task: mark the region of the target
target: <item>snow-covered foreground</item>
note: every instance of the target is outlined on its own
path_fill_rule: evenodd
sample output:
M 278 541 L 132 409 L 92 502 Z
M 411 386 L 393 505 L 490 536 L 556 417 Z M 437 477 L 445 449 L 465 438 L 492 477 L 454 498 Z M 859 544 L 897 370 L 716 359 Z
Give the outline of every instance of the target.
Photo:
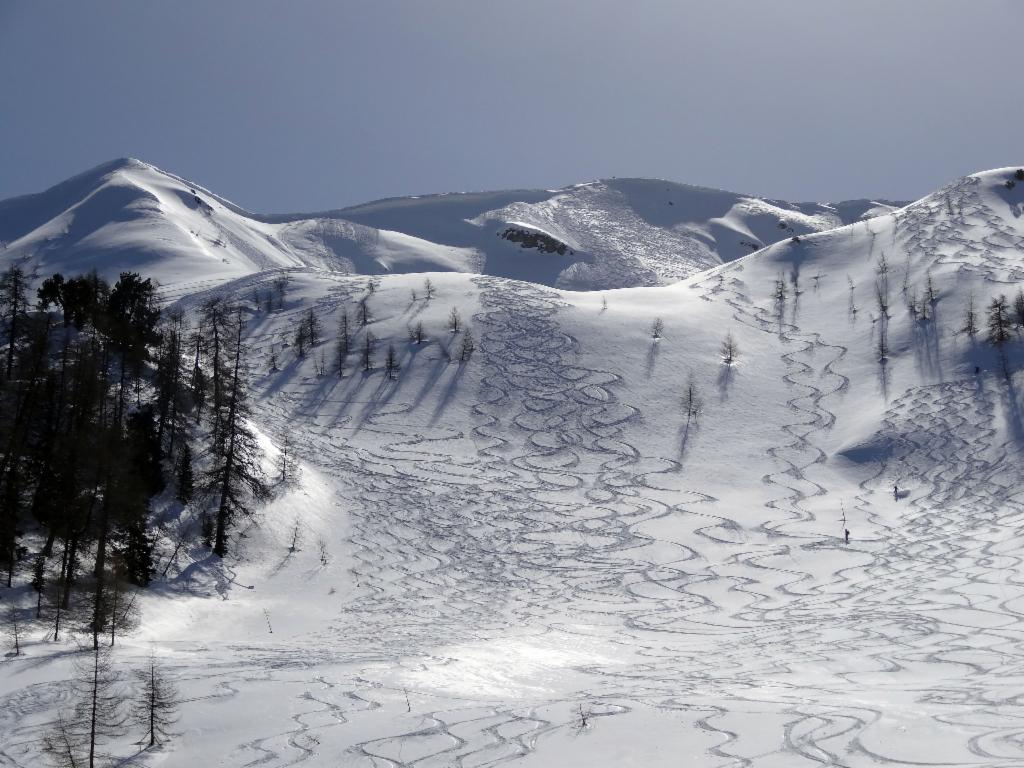
M 300 361 L 286 348 L 280 372 L 267 373 L 270 349 L 313 306 L 330 338 L 340 310 L 366 296 L 367 279 L 313 269 L 294 269 L 286 310 L 253 316 L 249 334 L 258 426 L 272 446 L 291 434 L 304 460 L 303 475 L 234 540 L 235 554 L 219 565 L 198 551 L 181 554 L 145 601 L 144 629 L 121 642 L 116 658 L 128 668 L 155 650 L 178 680 L 185 699 L 177 738 L 166 751 L 138 755 L 139 765 L 316 766 L 604 766 L 1021 765 L 1024 761 L 1024 581 L 1020 576 L 1022 425 L 1018 375 L 1005 380 L 993 351 L 959 331 L 970 294 L 980 308 L 1024 278 L 1024 184 L 1007 190 L 1005 170 L 968 178 L 898 213 L 776 246 L 673 286 L 577 294 L 483 275 L 431 274 L 437 296 L 424 300 L 421 275 L 388 275 L 370 296 L 378 369 L 364 374 L 353 354 L 345 378 L 315 375 L 320 349 Z M 0 765 L 38 766 L 39 738 L 66 693 L 70 646 L 37 642 L 0 666 Z M 882 272 L 889 282 L 888 360 L 879 364 L 875 284 Z M 462 337 L 445 329 L 449 309 L 456 306 L 478 341 L 469 362 L 457 362 Z M 906 311 L 906 295 L 922 293 L 929 273 L 939 294 L 925 322 Z M 704 413 L 687 423 L 681 396 L 690 373 L 705 397 Z M 226 284 L 242 300 L 280 273 L 269 270 Z M 390 340 L 403 364 L 398 381 L 387 381 L 379 369 Z M 731 331 L 741 352 L 731 367 L 720 362 L 719 345 Z M 430 342 L 409 343 L 406 328 L 422 321 Z M 784 302 L 772 296 L 780 273 L 788 287 Z M 666 326 L 659 341 L 648 330 L 658 316 Z M 181 299 L 194 308 L 206 293 Z

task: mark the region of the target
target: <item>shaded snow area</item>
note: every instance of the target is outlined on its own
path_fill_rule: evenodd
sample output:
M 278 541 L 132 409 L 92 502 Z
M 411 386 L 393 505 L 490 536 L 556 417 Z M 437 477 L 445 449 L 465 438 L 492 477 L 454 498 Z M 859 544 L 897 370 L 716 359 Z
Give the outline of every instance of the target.
M 112 282 L 125 269 L 141 271 L 182 295 L 272 268 L 304 267 L 356 274 L 379 274 L 442 271 L 490 274 L 558 287 L 588 290 L 671 283 L 795 234 L 818 231 L 891 210 L 890 204 L 858 201 L 831 205 L 783 203 L 657 180 L 608 180 L 551 191 L 533 190 L 399 198 L 323 213 L 264 216 L 249 213 L 209 191 L 138 160 L 122 159 L 99 166 L 41 193 L 0 201 L 0 258 L 18 262 L 41 278 L 60 270 L 76 273 L 95 268 Z M 530 244 L 534 238 L 513 242 L 502 235 L 511 227 L 542 237 L 543 247 Z
M 168 521 L 157 570 L 166 573 L 144 596 L 142 629 L 123 639 L 114 656 L 125 668 L 139 666 L 154 648 L 183 692 L 178 735 L 165 749 L 139 754 L 131 765 L 458 767 L 685 766 L 773 768 L 885 765 L 1007 767 L 1024 765 L 1024 585 L 1021 550 L 1024 357 L 1018 340 L 1007 347 L 1009 379 L 983 334 L 986 306 L 1000 292 L 1012 299 L 1024 279 L 1024 183 L 1008 189 L 1006 169 L 970 176 L 908 207 L 857 222 L 870 203 L 852 207 L 854 223 L 811 235 L 809 230 L 842 224 L 835 208 L 787 215 L 798 236 L 667 286 L 576 292 L 488 275 L 433 271 L 434 298 L 424 299 L 424 274 L 387 274 L 374 287 L 324 256 L 322 263 L 231 261 L 208 287 L 198 263 L 206 250 L 181 251 L 193 274 L 167 291 L 188 312 L 217 291 L 243 300 L 286 271 L 291 280 L 284 309 L 254 315 L 246 330 L 256 423 L 270 460 L 289 434 L 302 461 L 301 477 L 238 530 L 223 564 L 198 548 L 173 554 L 173 521 Z M 65 694 L 73 646 L 42 642 L 32 628 L 22 656 L 0 662 L 0 766 L 38 766 L 40 738 Z M 613 242 L 622 220 L 601 219 L 585 237 L 574 224 L 598 209 L 579 202 L 593 196 L 638 194 L 632 182 L 515 204 L 506 217 L 596 256 Z M 354 334 L 358 349 L 368 329 L 378 340 L 376 369 L 363 372 L 354 353 L 344 376 L 316 374 L 321 352 L 330 361 L 339 313 L 365 297 L 373 320 Z M 717 207 L 697 242 L 728 229 L 764 238 L 779 215 L 768 203 L 737 202 Z M 281 345 L 313 306 L 326 339 L 301 361 Z M 685 224 L 635 205 L 656 251 Z M 459 361 L 464 336 L 446 328 L 452 306 L 477 340 L 471 358 Z M 687 418 L 682 397 L 691 374 L 704 402 L 700 414 Z M 960 331 L 972 294 L 983 330 L 974 338 Z M 381 370 L 388 343 L 396 347 L 402 370 L 393 382 Z M 267 223 L 267 234 L 297 244 L 296 224 Z M 730 332 L 739 350 L 731 366 L 721 362 L 720 347 Z M 416 345 L 406 330 L 420 321 L 428 339 Z M 375 223 L 352 216 L 351 240 Z M 888 319 L 877 306 L 878 290 L 888 297 Z M 281 370 L 267 372 L 273 345 Z M 936 295 L 924 300 L 929 275 Z

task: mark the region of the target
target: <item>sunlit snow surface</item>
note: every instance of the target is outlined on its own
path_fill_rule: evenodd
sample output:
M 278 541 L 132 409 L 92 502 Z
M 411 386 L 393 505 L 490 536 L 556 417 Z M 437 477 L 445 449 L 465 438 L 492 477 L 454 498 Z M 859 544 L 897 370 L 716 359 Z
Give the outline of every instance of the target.
M 145 598 L 145 627 L 117 648 L 124 667 L 141 664 L 152 647 L 177 678 L 185 698 L 177 737 L 165 750 L 137 755 L 133 764 L 255 766 L 745 766 L 791 768 L 820 765 L 1018 766 L 1024 763 L 1024 582 L 1021 577 L 1020 379 L 1004 380 L 992 350 L 958 332 L 970 293 L 980 306 L 1024 279 L 1024 186 L 1005 188 L 1011 169 L 971 176 L 897 213 L 775 246 L 672 286 L 577 294 L 486 275 L 430 274 L 438 295 L 425 302 L 421 275 L 388 275 L 370 297 L 374 335 L 398 348 L 403 369 L 397 383 L 359 371 L 353 354 L 345 378 L 315 375 L 320 349 L 299 362 L 285 349 L 280 372 L 267 373 L 270 348 L 313 305 L 327 330 L 365 294 L 367 278 L 296 267 L 286 309 L 252 316 L 248 336 L 257 419 L 271 458 L 286 432 L 297 441 L 304 463 L 301 483 L 281 494 L 233 543 L 235 554 L 220 565 L 195 548 L 170 563 L 171 538 L 162 543 L 159 567 L 169 573 Z M 65 698 L 71 645 L 38 642 L 40 626 L 23 656 L 0 665 L 0 765 L 39 766 L 39 738 Z M 874 281 L 884 252 L 890 292 L 889 360 L 879 365 Z M 909 266 L 908 290 L 921 294 L 929 270 L 940 295 L 927 324 L 909 315 L 902 287 Z M 478 340 L 470 362 L 448 361 L 462 342 L 445 329 L 449 307 L 456 306 Z M 681 395 L 689 372 L 704 393 L 705 411 L 687 426 Z M 224 288 L 245 300 L 278 271 L 241 277 Z M 741 353 L 732 367 L 719 363 L 718 347 L 731 330 Z M 431 340 L 422 346 L 407 341 L 407 326 L 422 320 Z M 780 273 L 790 286 L 782 305 L 771 296 Z M 191 310 L 210 293 L 175 294 Z M 654 318 L 664 318 L 663 339 L 650 339 Z M 301 529 L 298 552 L 289 551 L 295 520 Z M 133 755 L 128 735 L 110 749 Z M 317 543 L 322 536 L 330 553 L 324 566 Z
M 198 185 L 135 159 L 122 159 L 103 164 L 40 193 L 0 201 L 0 260 L 17 262 L 40 279 L 56 271 L 75 274 L 95 268 L 111 282 L 125 269 L 143 272 L 180 296 L 268 269 L 304 267 L 350 274 L 384 274 L 441 271 L 487 274 L 577 290 L 668 284 L 795 234 L 820 231 L 891 210 L 892 205 L 869 201 L 849 201 L 832 205 L 775 201 L 654 179 L 610 179 L 561 189 L 442 194 L 381 200 L 342 210 L 306 214 L 262 215 L 250 213 Z M 563 254 L 523 247 L 500 236 L 509 226 L 546 234 L 563 244 Z

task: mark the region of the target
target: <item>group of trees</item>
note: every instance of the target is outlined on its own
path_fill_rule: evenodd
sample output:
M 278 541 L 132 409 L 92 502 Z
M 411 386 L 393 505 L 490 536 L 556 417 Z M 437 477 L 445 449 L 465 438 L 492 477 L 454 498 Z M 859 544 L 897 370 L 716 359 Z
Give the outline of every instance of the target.
M 985 341 L 997 350 L 1004 375 L 1009 376 L 1009 362 L 1007 354 L 1007 346 L 1016 339 L 1015 333 L 1024 332 L 1024 289 L 1020 289 L 1011 304 L 1005 295 L 999 295 L 991 299 L 985 311 Z M 920 323 L 928 323 L 933 320 L 941 295 L 930 272 L 926 273 L 924 289 L 920 294 L 910 282 L 909 273 L 909 257 L 904 276 L 902 290 L 906 298 L 907 308 L 913 318 Z M 879 260 L 876 268 L 875 295 L 878 312 L 878 331 L 876 351 L 880 361 L 884 362 L 888 354 L 889 287 L 888 280 L 888 267 L 884 255 Z M 980 330 L 979 313 L 973 292 L 969 294 L 959 331 L 970 337 L 976 337 Z M 850 280 L 851 298 L 854 286 Z
M 908 310 L 914 319 L 924 322 L 931 320 L 936 306 L 939 300 L 939 295 L 930 272 L 928 272 L 923 293 L 919 297 L 916 289 L 905 280 L 904 285 L 904 292 L 906 296 Z
M 1024 333 L 1024 289 L 1020 289 L 1011 304 L 1004 294 L 993 298 L 987 306 L 985 322 L 985 341 L 997 350 L 1004 375 L 1010 376 L 1007 346 L 1017 338 L 1016 334 Z M 874 295 L 878 316 L 875 321 L 878 325 L 876 352 L 880 361 L 884 362 L 888 355 L 889 293 L 889 267 L 884 255 L 879 258 L 875 271 Z M 924 289 L 920 296 L 909 282 L 909 266 L 904 278 L 902 289 L 906 297 L 908 310 L 917 321 L 926 322 L 932 320 L 940 295 L 930 272 L 926 276 Z M 702 401 L 691 376 L 687 383 L 684 395 L 683 411 L 688 422 L 701 411 Z M 968 298 L 961 332 L 973 337 L 979 333 L 979 320 L 973 293 Z M 723 364 L 731 366 L 739 355 L 738 345 L 730 331 L 721 344 L 719 352 Z M 788 299 L 788 284 L 782 275 L 774 281 L 772 297 L 777 306 L 782 304 Z M 653 339 L 660 339 L 664 329 L 662 318 L 655 318 L 651 325 L 650 332 Z M 848 275 L 851 312 L 857 311 L 853 301 L 854 283 Z
M 75 660 L 75 678 L 70 681 L 73 688 L 73 705 L 70 710 L 59 710 L 56 722 L 43 739 L 43 748 L 51 763 L 60 768 L 94 768 L 103 756 L 100 752 L 110 740 L 125 735 L 133 725 L 143 733 L 141 742 L 152 748 L 171 738 L 173 725 L 177 722 L 180 698 L 175 685 L 152 656 L 144 669 L 136 670 L 137 692 L 133 698 L 125 690 L 125 682 L 108 649 L 99 647 L 88 650 L 82 649 Z
M 304 357 L 307 350 L 319 344 L 321 334 L 319 321 L 315 314 L 315 310 L 311 307 L 299 322 L 295 335 L 295 344 L 299 357 Z
M 91 641 L 80 657 L 78 701 L 72 712 L 62 713 L 46 741 L 47 752 L 59 766 L 94 766 L 99 745 L 124 724 L 126 707 L 106 648 L 137 619 L 134 589 L 148 585 L 153 573 L 152 500 L 174 477 L 178 497 L 187 502 L 193 494 L 191 446 L 194 430 L 186 418 L 200 419 L 211 387 L 214 401 L 205 411 L 216 422 L 220 443 L 227 444 L 232 433 L 231 401 L 239 401 L 238 352 L 217 375 L 208 375 L 208 334 L 197 329 L 190 337 L 181 313 L 162 314 L 153 281 L 127 271 L 112 286 L 95 273 L 67 278 L 59 273 L 43 281 L 32 297 L 28 277 L 16 264 L 0 275 L 0 326 L 3 355 L 0 367 L 0 561 L 2 584 L 10 588 L 22 572 L 35 592 L 35 620 L 47 613 L 54 640 L 69 629 L 84 632 Z M 173 688 L 153 661 L 141 688 L 146 698 L 146 727 L 151 746 L 166 737 L 176 703 Z M 227 331 L 238 326 L 222 312 L 213 328 L 225 351 L 241 348 Z M 18 653 L 24 610 L 11 604 L 8 624 Z M 210 449 L 210 468 L 222 470 L 215 482 L 223 481 L 226 449 Z
M 986 342 L 997 349 L 1005 375 L 1009 374 L 1006 346 L 1015 338 L 1013 330 L 1024 331 L 1024 290 L 1020 290 L 1011 305 L 1004 294 L 993 298 L 987 306 L 985 320 Z M 902 288 L 908 312 L 918 323 L 927 324 L 934 320 L 936 309 L 941 296 L 930 271 L 926 274 L 924 288 L 920 293 L 910 281 L 910 264 L 908 255 L 908 263 L 904 273 Z M 882 363 L 886 360 L 889 352 L 888 341 L 888 324 L 890 319 L 889 280 L 889 268 L 884 255 L 879 258 L 875 271 L 874 295 L 878 316 L 873 320 L 877 325 L 876 355 Z M 970 337 L 976 336 L 980 330 L 979 312 L 972 292 L 964 309 L 963 323 L 959 330 Z M 855 285 L 848 275 L 851 312 L 856 312 L 853 296 Z
M 358 300 L 353 313 L 343 304 L 338 313 L 337 329 L 334 341 L 334 359 L 333 370 L 341 378 L 347 374 L 349 358 L 354 352 L 358 353 L 358 367 L 365 372 L 373 371 L 377 364 L 377 351 L 381 341 L 369 328 L 374 319 L 370 302 L 377 289 L 377 281 L 369 280 L 365 295 Z M 323 341 L 320 322 L 314 308 L 310 308 L 301 318 L 292 335 L 296 356 L 303 358 Z M 453 356 L 449 345 L 444 348 L 450 357 L 457 357 L 460 362 L 468 361 L 477 347 L 471 329 L 465 327 L 458 309 L 452 306 L 447 319 L 448 330 L 453 337 L 462 334 L 458 350 Z M 396 380 L 401 370 L 398 350 L 393 342 L 388 342 L 383 369 L 387 379 Z M 408 327 L 408 340 L 418 345 L 428 342 L 428 334 L 421 320 Z M 435 287 L 428 277 L 424 282 L 422 295 L 427 302 L 435 297 Z M 272 347 L 270 358 L 270 370 L 277 370 L 279 361 L 276 347 Z M 322 351 L 316 372 L 321 375 L 326 374 L 328 365 Z M 416 302 L 418 294 L 414 289 L 412 296 Z M 361 341 L 356 340 L 361 332 Z
M 1002 294 L 992 298 L 987 306 L 985 314 L 985 341 L 997 351 L 1004 375 L 1009 377 L 1010 369 L 1007 347 L 1017 338 L 1017 334 L 1024 332 L 1024 290 L 1019 290 L 1012 303 Z M 960 331 L 973 339 L 980 332 L 978 312 L 973 291 L 968 297 L 967 305 L 964 310 L 963 321 Z
M 251 500 L 267 496 L 256 439 L 248 426 L 242 340 L 244 320 L 242 310 L 219 297 L 205 301 L 193 328 L 180 312 L 162 313 L 153 281 L 127 271 L 112 286 L 95 273 L 67 278 L 59 273 L 43 281 L 31 302 L 27 277 L 17 265 L 0 275 L 0 317 L 4 355 L 0 373 L 0 565 L 3 583 L 11 587 L 20 568 L 31 572 L 31 586 L 37 592 L 36 619 L 48 608 L 55 640 L 64 628 L 84 629 L 91 635 L 93 648 L 132 624 L 135 608 L 134 588 L 147 586 L 153 573 L 152 498 L 172 482 L 177 499 L 187 504 L 197 495 L 211 503 L 201 530 L 216 555 L 225 555 L 230 527 Z M 201 472 L 192 467 L 195 452 L 204 457 Z M 197 439 L 205 443 L 200 453 L 192 450 Z
M 211 400 L 208 421 L 208 465 L 200 475 L 200 489 L 213 503 L 203 516 L 202 534 L 204 543 L 221 557 L 227 554 L 229 532 L 239 516 L 246 513 L 249 503 L 264 501 L 270 493 L 262 467 L 262 454 L 255 434 L 249 425 L 251 415 L 243 359 L 244 310 L 240 305 L 232 305 L 222 297 L 213 297 L 203 304 L 199 327 L 195 333 L 197 350 L 204 352 L 210 379 L 209 392 Z M 196 383 L 190 394 L 196 402 L 205 402 L 207 391 L 202 386 L 206 377 L 203 366 L 193 366 L 193 378 Z
M 124 728 L 128 706 L 107 649 L 136 621 L 136 592 L 153 578 L 153 499 L 170 485 L 177 500 L 198 510 L 182 535 L 200 538 L 220 557 L 227 553 L 231 529 L 253 502 L 268 497 L 261 453 L 250 426 L 244 359 L 245 310 L 221 296 L 203 302 L 192 324 L 181 311 L 162 312 L 154 282 L 127 271 L 112 285 L 94 273 L 68 278 L 58 273 L 43 281 L 32 298 L 28 278 L 17 265 L 0 275 L 0 540 L 0 579 L 9 588 L 23 572 L 36 594 L 35 619 L 47 620 L 54 639 L 69 630 L 87 633 L 91 650 L 81 652 L 78 701 L 72 712 L 62 713 L 46 741 L 46 750 L 59 766 L 94 766 L 98 745 Z M 166 737 L 177 698 L 172 686 L 153 661 L 140 680 L 142 717 L 150 746 Z M 286 281 L 277 280 L 266 295 L 268 307 L 282 304 Z M 12 605 L 9 620 L 17 653 L 23 615 Z M 303 330 L 310 344 L 318 343 L 319 328 L 310 312 Z
M 719 351 L 722 362 L 726 365 L 731 366 L 739 356 L 739 348 L 734 336 L 730 330 L 726 335 L 721 344 Z M 665 326 L 662 317 L 656 317 L 652 322 L 650 328 L 651 338 L 655 341 L 661 340 Z M 473 341 L 470 336 L 470 343 Z
M 163 488 L 156 410 L 149 398 L 142 397 L 142 382 L 154 348 L 162 340 L 154 284 L 133 273 L 124 273 L 113 287 L 94 274 L 68 279 L 56 274 L 42 283 L 34 309 L 28 299 L 27 278 L 15 265 L 0 277 L 0 305 L 6 354 L 0 388 L 0 559 L 7 587 L 12 585 L 18 563 L 30 556 L 23 537 L 30 526 L 41 533 L 39 552 L 33 553 L 32 586 L 39 594 L 37 610 L 42 611 L 44 591 L 54 608 L 54 632 L 59 633 L 62 614 L 71 608 L 72 586 L 80 583 L 90 609 L 86 624 L 97 645 L 99 635 L 129 614 L 120 585 L 126 582 L 144 587 L 151 575 L 151 544 L 147 529 L 150 498 Z M 93 562 L 84 570 L 82 561 L 91 554 Z
M 1010 371 L 1007 347 L 1015 338 L 1014 331 L 1024 331 L 1024 291 L 1019 291 L 1011 306 L 1005 295 L 998 295 L 991 300 L 987 308 L 986 319 L 986 342 L 997 350 L 1004 375 L 1009 377 Z M 978 331 L 974 299 L 972 294 L 965 315 L 965 323 L 963 331 L 973 337 Z
M 267 312 L 283 309 L 290 278 L 287 274 L 281 274 L 273 279 L 266 288 L 258 284 L 253 287 L 252 296 L 253 307 L 257 310 L 263 309 Z
M 1024 332 L 1024 289 L 1019 289 L 1012 303 L 1003 294 L 991 299 L 985 310 L 985 341 L 997 350 L 1004 375 L 1010 375 L 1007 347 L 1016 337 L 1015 333 Z M 903 291 L 906 297 L 908 310 L 914 319 L 925 324 L 932 321 L 941 296 L 930 272 L 926 274 L 924 290 L 919 294 L 909 281 L 909 258 L 903 284 Z M 972 338 L 978 335 L 980 328 L 979 313 L 973 292 L 969 296 L 963 314 L 963 323 L 958 330 Z M 883 324 L 879 342 L 880 357 L 887 353 L 887 344 L 884 333 L 886 328 Z M 884 323 L 883 304 L 879 301 L 879 307 Z

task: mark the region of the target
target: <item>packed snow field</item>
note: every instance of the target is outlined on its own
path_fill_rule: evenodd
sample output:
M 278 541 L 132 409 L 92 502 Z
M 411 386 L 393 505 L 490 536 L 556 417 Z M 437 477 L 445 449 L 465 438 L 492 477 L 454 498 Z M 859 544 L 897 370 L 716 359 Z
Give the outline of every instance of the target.
M 484 274 L 432 272 L 433 297 L 425 298 L 423 273 L 367 278 L 325 265 L 280 264 L 203 281 L 160 274 L 169 300 L 192 312 L 211 294 L 243 301 L 286 271 L 291 280 L 284 309 L 251 314 L 246 333 L 257 426 L 271 459 L 287 435 L 295 442 L 303 471 L 235 537 L 223 563 L 202 549 L 173 552 L 175 518 L 166 517 L 159 581 L 145 594 L 141 629 L 121 641 L 114 657 L 125 669 L 142 665 L 153 649 L 179 684 L 183 700 L 176 738 L 162 750 L 137 751 L 128 737 L 106 747 L 134 765 L 313 766 L 716 766 L 911 765 L 1020 766 L 1024 761 L 1024 583 L 1019 532 L 1024 521 L 1020 460 L 1024 440 L 1017 341 L 1006 348 L 1010 377 L 983 336 L 961 332 L 972 295 L 982 324 L 991 297 L 1015 294 L 1024 277 L 1024 183 L 1009 188 L 1014 168 L 969 176 L 901 210 L 782 242 L 669 285 L 576 292 Z M 42 627 L 30 630 L 23 654 L 0 663 L 0 765 L 39 766 L 41 736 L 66 698 L 74 644 L 45 642 Z M 318 371 L 340 316 L 366 298 L 372 321 L 356 333 L 356 348 L 370 331 L 378 340 L 376 369 L 363 372 L 354 353 L 343 378 Z M 325 341 L 302 359 L 281 345 L 312 306 L 323 324 Z M 394 381 L 381 371 L 386 345 L 394 344 L 402 368 Z M 690 376 L 704 402 L 700 414 L 687 414 L 683 397 Z M 739 351 L 730 365 L 720 355 L 727 333 Z M 471 357 L 461 360 L 466 328 L 477 341 Z M 410 342 L 407 329 L 422 321 L 428 338 Z M 462 316 L 460 332 L 447 328 L 452 307 Z

